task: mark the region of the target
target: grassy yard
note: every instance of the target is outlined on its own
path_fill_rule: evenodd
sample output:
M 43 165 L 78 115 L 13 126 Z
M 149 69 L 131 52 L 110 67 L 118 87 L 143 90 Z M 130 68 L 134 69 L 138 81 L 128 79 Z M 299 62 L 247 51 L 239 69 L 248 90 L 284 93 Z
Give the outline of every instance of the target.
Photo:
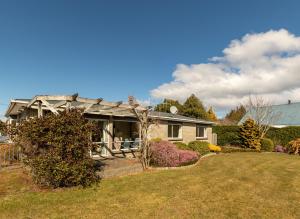
M 102 180 L 98 186 L 86 189 L 68 189 L 51 191 L 41 190 L 32 185 L 29 177 L 21 170 L 4 171 L 0 172 L 0 218 L 138 218 L 252 218 L 300 218 L 300 157 L 282 154 L 266 153 L 237 153 L 233 154 L 225 154 L 209 157 L 201 161 L 199 165 L 188 169 L 151 172 L 144 173 L 137 175 L 106 180 Z

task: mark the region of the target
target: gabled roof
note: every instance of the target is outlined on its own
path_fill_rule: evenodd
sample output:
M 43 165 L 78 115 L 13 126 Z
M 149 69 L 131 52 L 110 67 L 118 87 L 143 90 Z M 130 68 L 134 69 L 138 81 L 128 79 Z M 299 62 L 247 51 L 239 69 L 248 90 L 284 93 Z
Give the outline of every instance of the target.
M 285 104 L 277 105 L 272 105 L 270 111 L 277 117 L 273 123 L 272 126 L 300 126 L 300 102 L 296 102 L 296 103 Z M 249 111 L 248 111 L 239 123 L 239 125 L 243 123 L 247 118 L 253 117 Z

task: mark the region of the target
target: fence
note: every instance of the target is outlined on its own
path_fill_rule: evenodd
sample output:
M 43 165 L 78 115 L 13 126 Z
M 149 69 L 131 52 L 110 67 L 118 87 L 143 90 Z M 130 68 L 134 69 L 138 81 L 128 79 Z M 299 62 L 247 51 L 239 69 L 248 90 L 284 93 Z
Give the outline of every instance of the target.
M 5 167 L 18 163 L 21 159 L 21 155 L 19 147 L 13 144 L 0 144 L 0 169 L 4 167 Z
M 217 137 L 218 137 L 216 133 L 213 133 L 212 136 L 212 143 L 215 145 L 219 144 L 218 143 Z

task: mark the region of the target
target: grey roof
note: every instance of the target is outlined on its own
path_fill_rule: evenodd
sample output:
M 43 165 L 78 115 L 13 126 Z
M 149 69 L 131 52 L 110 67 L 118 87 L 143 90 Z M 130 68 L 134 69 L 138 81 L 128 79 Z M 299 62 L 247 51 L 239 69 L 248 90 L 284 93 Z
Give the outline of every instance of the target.
M 278 118 L 273 122 L 272 126 L 300 126 L 300 102 L 296 102 L 296 103 L 285 104 L 279 105 L 273 105 L 270 110 L 274 115 L 278 115 Z M 242 124 L 247 118 L 251 117 L 251 116 L 250 112 L 247 112 L 244 117 L 243 117 L 239 123 L 240 124 Z
M 161 120 L 179 121 L 183 122 L 187 122 L 203 124 L 214 124 L 213 122 L 200 119 L 189 117 L 184 116 L 180 115 L 163 112 L 153 111 L 150 112 L 150 117 L 162 119 Z

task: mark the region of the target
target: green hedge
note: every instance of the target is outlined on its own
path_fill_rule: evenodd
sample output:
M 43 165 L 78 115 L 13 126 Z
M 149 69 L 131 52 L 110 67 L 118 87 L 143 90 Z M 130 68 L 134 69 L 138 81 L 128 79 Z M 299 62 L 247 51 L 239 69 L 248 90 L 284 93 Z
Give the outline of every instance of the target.
M 296 139 L 296 138 L 300 138 L 300 127 L 292 126 L 294 127 L 276 128 L 270 128 L 270 129 L 267 134 L 266 137 L 271 139 L 274 143 L 276 145 L 278 145 L 287 146 L 289 142 Z
M 225 145 L 239 145 L 241 144 L 239 134 L 239 126 L 233 125 L 231 126 L 214 126 L 213 129 L 213 133 L 216 133 L 217 135 L 218 141 L 218 145 L 224 146 Z
M 274 145 L 280 145 L 285 146 L 291 141 L 297 138 L 300 138 L 300 127 L 292 126 L 291 127 L 279 128 L 273 128 L 272 126 L 268 132 L 265 137 L 271 139 L 274 143 Z M 239 126 L 214 126 L 212 131 L 218 135 L 218 145 L 224 146 L 225 145 L 240 145 L 239 130 Z

